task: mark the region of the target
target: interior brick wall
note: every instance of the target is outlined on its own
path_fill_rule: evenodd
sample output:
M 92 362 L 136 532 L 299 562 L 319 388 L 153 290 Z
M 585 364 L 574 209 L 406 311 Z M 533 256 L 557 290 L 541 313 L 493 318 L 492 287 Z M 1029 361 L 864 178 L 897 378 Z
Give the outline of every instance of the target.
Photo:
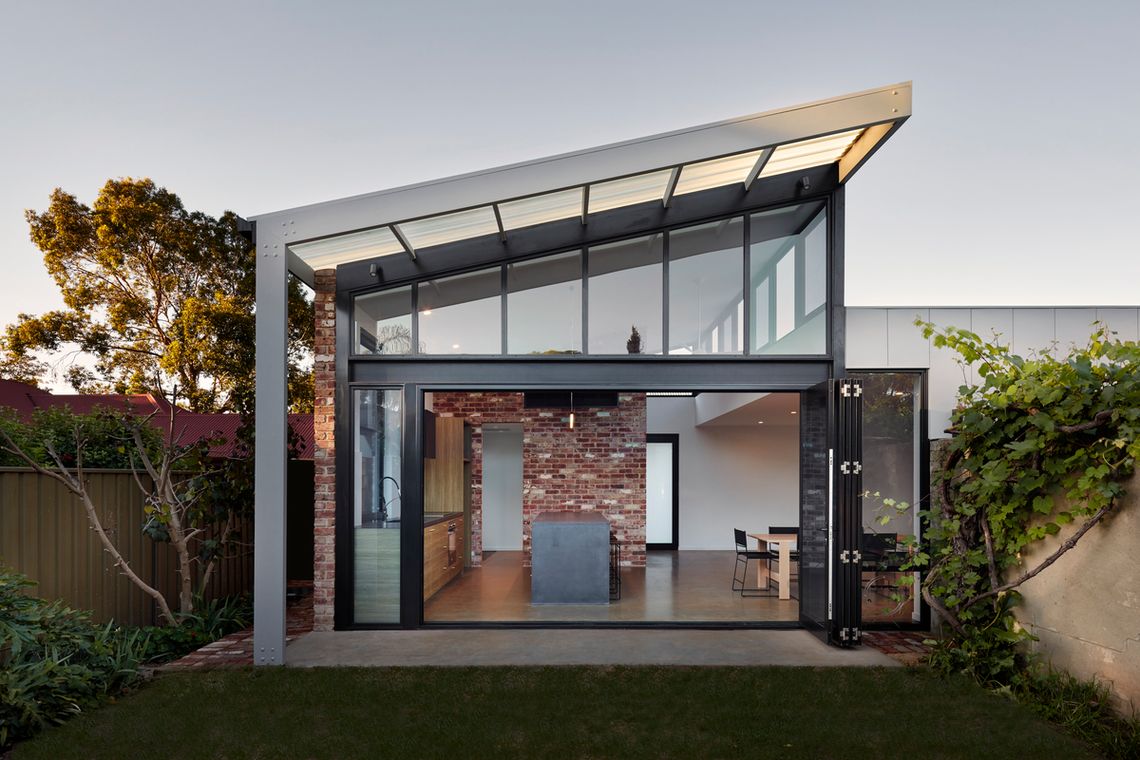
M 335 354 L 336 348 L 335 317 L 336 271 L 331 269 L 315 271 L 314 404 L 314 560 L 313 629 L 319 631 L 333 629 L 335 569 L 335 491 L 336 485 L 334 424 L 335 420 Z
M 482 425 L 493 423 L 522 423 L 523 433 L 523 532 L 524 564 L 530 565 L 530 522 L 536 514 L 546 511 L 600 511 L 608 518 L 622 546 L 622 565 L 645 566 L 646 473 L 646 398 L 644 394 L 620 394 L 617 408 L 575 408 L 575 429 L 568 428 L 569 409 L 525 409 L 523 393 L 493 392 L 434 392 L 432 408 L 437 415 L 466 417 L 472 428 L 472 488 L 471 541 L 474 565 L 480 564 L 482 552 Z

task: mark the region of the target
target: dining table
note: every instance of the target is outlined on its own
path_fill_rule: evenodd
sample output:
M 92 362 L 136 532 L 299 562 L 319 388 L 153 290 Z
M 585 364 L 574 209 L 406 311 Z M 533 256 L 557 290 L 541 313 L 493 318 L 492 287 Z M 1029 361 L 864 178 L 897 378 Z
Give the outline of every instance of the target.
M 777 567 L 775 573 L 771 572 L 768 561 L 760 563 L 757 574 L 757 589 L 767 589 L 770 583 L 776 583 L 779 599 L 786 600 L 791 598 L 790 590 L 790 578 L 791 552 L 799 538 L 796 534 L 782 533 L 748 533 L 749 537 L 756 540 L 760 551 L 774 551 L 777 557 Z

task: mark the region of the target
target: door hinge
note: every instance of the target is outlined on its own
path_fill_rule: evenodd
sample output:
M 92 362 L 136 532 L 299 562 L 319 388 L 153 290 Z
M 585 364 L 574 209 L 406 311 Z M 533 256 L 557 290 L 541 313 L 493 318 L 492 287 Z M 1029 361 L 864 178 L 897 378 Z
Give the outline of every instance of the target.
M 857 564 L 861 562 L 861 553 L 857 550 L 844 550 L 840 552 L 840 560 L 841 564 L 849 564 L 853 563 Z
M 861 640 L 861 631 L 857 628 L 841 628 L 839 633 L 841 641 L 845 641 L 856 642 Z
M 841 465 L 840 469 L 842 474 L 849 475 L 853 474 L 856 475 L 860 474 L 862 469 L 861 462 L 857 461 L 852 462 L 844 461 Z
M 844 397 L 860 397 L 862 394 L 862 389 L 861 384 L 844 382 L 840 387 L 840 394 Z

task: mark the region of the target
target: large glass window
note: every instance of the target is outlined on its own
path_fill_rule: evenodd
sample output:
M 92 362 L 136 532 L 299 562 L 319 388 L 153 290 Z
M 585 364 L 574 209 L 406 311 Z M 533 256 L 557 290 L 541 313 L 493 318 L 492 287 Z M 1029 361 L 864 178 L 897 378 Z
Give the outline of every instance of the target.
M 398 390 L 358 390 L 353 392 L 353 413 L 355 422 L 353 520 L 354 546 L 354 623 L 398 623 L 400 594 L 400 548 L 402 453 L 402 392 Z
M 920 416 L 922 375 L 917 373 L 878 372 L 850 374 L 863 380 L 863 416 L 862 430 L 864 499 L 862 523 L 863 591 L 863 620 L 884 622 L 919 622 L 921 610 L 915 592 L 921 579 L 917 572 L 903 572 L 900 568 L 908 559 L 908 540 L 919 535 L 920 523 L 916 507 L 921 498 L 921 457 Z M 901 510 L 895 505 L 906 503 L 908 508 Z
M 737 218 L 677 230 L 669 233 L 669 354 L 744 353 L 743 299 L 743 219 Z
M 502 354 L 501 319 L 501 268 L 496 268 L 418 283 L 418 323 L 420 352 L 427 354 Z
M 412 353 L 412 311 L 411 286 L 407 286 L 356 297 L 354 303 L 354 322 L 353 349 L 355 353 L 366 354 L 399 355 Z
M 662 300 L 662 235 L 658 234 L 589 249 L 588 321 L 589 349 L 590 354 L 660 354 L 662 350 L 663 305 Z
M 827 350 L 827 244 L 826 211 L 822 202 L 783 208 L 750 215 L 750 262 L 749 285 L 751 292 L 751 354 L 823 355 Z
M 580 354 L 582 345 L 582 325 L 581 254 L 576 252 L 508 265 L 508 354 Z

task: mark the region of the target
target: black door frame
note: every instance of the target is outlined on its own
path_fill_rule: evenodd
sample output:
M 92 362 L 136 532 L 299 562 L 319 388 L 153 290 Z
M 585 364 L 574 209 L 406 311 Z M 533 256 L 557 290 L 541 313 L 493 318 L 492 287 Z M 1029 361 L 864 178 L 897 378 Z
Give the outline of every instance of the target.
M 668 543 L 646 543 L 646 550 L 670 550 L 674 551 L 678 550 L 679 531 L 679 433 L 648 433 L 646 437 L 646 443 L 671 444 L 672 478 L 672 541 Z

